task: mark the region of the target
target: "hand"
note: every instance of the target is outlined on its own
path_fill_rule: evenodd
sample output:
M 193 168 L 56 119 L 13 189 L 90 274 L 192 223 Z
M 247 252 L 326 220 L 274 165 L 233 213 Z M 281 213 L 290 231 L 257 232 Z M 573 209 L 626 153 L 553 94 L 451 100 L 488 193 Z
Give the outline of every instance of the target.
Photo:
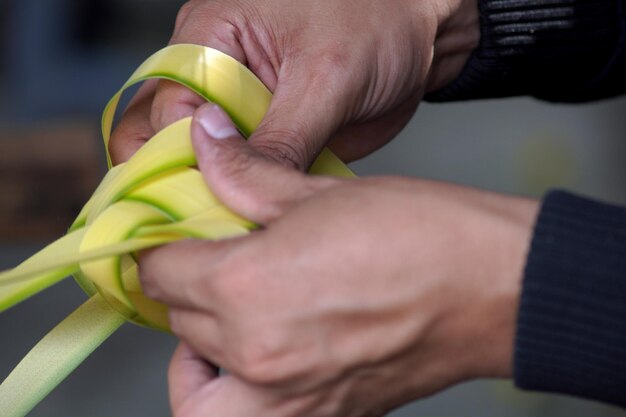
M 204 105 L 196 112 L 191 132 L 201 171 L 212 190 L 227 206 L 265 227 L 248 236 L 219 242 L 187 241 L 154 250 L 141 257 L 140 274 L 146 294 L 169 305 L 172 330 L 184 342 L 172 360 L 170 371 L 170 394 L 175 417 L 218 415 L 223 417 L 378 416 L 395 407 L 443 389 L 455 383 L 474 377 L 509 377 L 511 370 L 513 337 L 523 264 L 537 207 L 537 202 L 439 183 L 392 177 L 351 180 L 306 176 L 269 161 L 240 137 L 226 115 L 216 105 Z M 216 367 L 228 369 L 230 374 L 218 376 Z
M 457 76 L 479 39 L 477 0 L 395 0 L 391 3 L 378 0 L 326 0 L 322 1 L 266 0 L 196 0 L 186 4 L 179 13 L 171 43 L 195 43 L 219 49 L 247 65 L 275 93 L 272 105 L 263 123 L 250 139 L 251 145 L 269 157 L 304 170 L 332 136 L 331 147 L 346 161 L 362 157 L 386 143 L 402 129 L 411 117 L 424 93 L 443 87 Z M 121 163 L 156 132 L 177 120 L 190 115 L 205 101 L 180 85 L 167 81 L 145 83 L 132 102 L 110 141 L 110 151 L 114 162 Z

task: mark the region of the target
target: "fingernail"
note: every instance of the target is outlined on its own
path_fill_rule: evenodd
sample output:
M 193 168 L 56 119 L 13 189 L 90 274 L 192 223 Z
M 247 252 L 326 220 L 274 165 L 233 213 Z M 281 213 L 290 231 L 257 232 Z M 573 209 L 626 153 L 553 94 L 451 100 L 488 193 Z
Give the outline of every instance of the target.
M 205 104 L 196 111 L 196 119 L 205 132 L 212 138 L 218 140 L 222 140 L 230 137 L 239 135 L 238 131 L 228 116 L 218 105 L 212 104 Z

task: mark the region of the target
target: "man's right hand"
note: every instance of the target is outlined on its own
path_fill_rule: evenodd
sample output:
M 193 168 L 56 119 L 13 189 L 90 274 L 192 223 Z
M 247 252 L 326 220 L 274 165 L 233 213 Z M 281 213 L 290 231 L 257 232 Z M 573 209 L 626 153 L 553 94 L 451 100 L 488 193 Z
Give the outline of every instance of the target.
M 219 49 L 248 66 L 274 94 L 269 112 L 249 141 L 258 151 L 281 163 L 304 171 L 328 141 L 341 158 L 348 161 L 367 155 L 393 138 L 411 118 L 424 93 L 443 87 L 457 76 L 478 41 L 478 11 L 474 0 L 319 0 L 195 0 L 187 3 L 179 13 L 171 43 L 194 43 Z M 191 115 L 205 100 L 185 88 L 171 81 L 146 82 L 131 103 L 110 142 L 110 152 L 115 163 L 123 162 L 156 132 L 177 120 Z

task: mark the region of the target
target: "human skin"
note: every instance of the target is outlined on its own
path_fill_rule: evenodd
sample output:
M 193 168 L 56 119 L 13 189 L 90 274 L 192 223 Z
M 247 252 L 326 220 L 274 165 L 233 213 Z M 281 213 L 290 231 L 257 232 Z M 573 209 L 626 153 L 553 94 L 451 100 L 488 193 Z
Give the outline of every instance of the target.
M 242 138 L 220 108 L 209 103 L 197 110 L 192 125 L 192 138 L 201 171 L 214 193 L 229 207 L 264 227 L 248 236 L 216 242 L 188 241 L 149 251 L 141 257 L 140 274 L 146 295 L 169 305 L 172 331 L 183 341 L 172 359 L 169 372 L 172 409 L 175 417 L 217 415 L 226 417 L 381 416 L 391 409 L 472 378 L 510 376 L 515 325 L 524 261 L 538 204 L 534 201 L 430 181 L 396 177 L 385 177 L 354 180 L 306 176 L 270 160 Z M 230 374 L 218 376 L 217 368 L 227 369 Z
M 196 43 L 220 49 L 249 66 L 274 94 L 270 110 L 256 132 L 245 143 L 222 111 L 214 106 L 201 107 L 204 100 L 172 82 L 147 82 L 132 101 L 112 137 L 110 148 L 114 162 L 124 161 L 158 130 L 197 111 L 192 132 L 200 167 L 211 189 L 228 207 L 263 226 L 250 236 L 221 242 L 189 241 L 148 252 L 141 257 L 140 271 L 145 293 L 170 305 L 172 330 L 182 341 L 170 365 L 170 397 L 175 417 L 218 415 L 227 417 L 378 416 L 393 408 L 473 377 L 510 377 L 513 338 L 522 271 L 537 202 L 445 184 L 395 177 L 346 180 L 306 176 L 301 173 L 327 143 L 344 160 L 358 159 L 390 141 L 410 119 L 424 94 L 444 86 L 456 77 L 478 41 L 477 9 L 474 0 L 429 1 L 329 0 L 318 1 L 270 0 L 216 0 L 190 2 L 180 12 L 171 43 Z M 217 368 L 225 368 L 231 373 L 218 377 Z
M 333 149 L 345 162 L 358 159 L 385 144 L 403 128 L 413 115 L 424 93 L 443 87 L 457 76 L 479 39 L 477 0 L 320 0 L 198 0 L 187 3 L 180 11 L 170 43 L 193 43 L 213 47 L 232 56 L 248 66 L 274 94 L 270 109 L 260 126 L 248 140 L 260 151 L 281 163 L 305 169 L 328 141 Z M 110 152 L 114 162 L 123 162 L 156 132 L 175 121 L 189 115 L 205 101 L 186 88 L 169 81 L 151 81 L 144 84 L 126 111 L 110 142 Z

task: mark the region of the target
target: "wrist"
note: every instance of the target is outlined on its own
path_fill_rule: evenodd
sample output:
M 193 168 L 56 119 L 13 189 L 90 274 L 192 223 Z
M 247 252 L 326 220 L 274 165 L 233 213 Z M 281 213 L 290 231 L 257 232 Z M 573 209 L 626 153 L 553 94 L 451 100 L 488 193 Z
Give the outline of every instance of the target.
M 468 323 L 470 330 L 468 342 L 470 349 L 470 374 L 474 377 L 485 377 L 508 378 L 512 377 L 514 343 L 524 269 L 539 205 L 537 201 L 507 196 L 495 195 L 493 201 L 489 201 L 484 211 L 483 240 L 482 250 L 484 255 L 479 267 L 484 269 L 484 278 L 481 283 L 477 301 L 469 306 Z
M 450 279 L 439 301 L 439 325 L 442 343 L 439 350 L 446 353 L 447 361 L 455 383 L 477 378 L 508 378 L 512 377 L 514 344 L 524 269 L 538 208 L 538 201 L 482 191 L 461 188 L 455 190 L 454 217 L 447 221 L 447 228 L 453 239 L 446 245 L 445 256 L 438 264 L 442 272 L 441 276 Z
M 461 73 L 449 83 L 438 83 L 440 88 L 431 89 L 427 100 L 436 102 L 529 95 L 546 100 L 572 102 L 586 101 L 619 94 L 621 90 L 615 87 L 622 78 L 623 69 L 614 61 L 620 52 L 619 43 L 620 24 L 618 1 L 594 2 L 559 0 L 544 1 L 480 0 L 478 4 L 480 37 L 479 44 L 466 62 Z
M 442 2 L 438 0 L 435 4 L 435 14 L 437 18 L 437 31 L 433 47 L 433 58 L 426 84 L 426 94 L 440 89 L 451 83 L 458 77 L 469 58 L 478 45 L 480 38 L 479 15 L 477 0 L 455 0 L 447 2 Z

